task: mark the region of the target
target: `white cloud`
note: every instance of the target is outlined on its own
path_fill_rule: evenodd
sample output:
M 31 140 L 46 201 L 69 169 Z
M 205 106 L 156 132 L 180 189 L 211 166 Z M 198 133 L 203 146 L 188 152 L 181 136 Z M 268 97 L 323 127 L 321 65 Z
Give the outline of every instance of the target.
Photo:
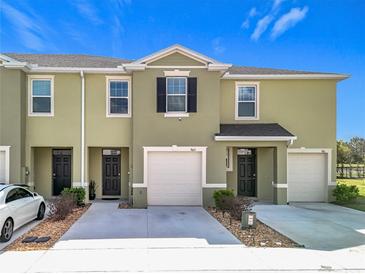
M 103 21 L 99 16 L 96 8 L 87 1 L 85 0 L 77 0 L 71 2 L 77 9 L 79 13 L 87 19 L 92 23 L 96 25 L 99 25 L 103 23 Z
M 266 16 L 259 20 L 254 31 L 251 36 L 251 40 L 256 41 L 260 38 L 263 33 L 265 32 L 269 25 L 273 20 L 274 19 L 272 15 L 266 15 Z
M 256 16 L 258 14 L 257 11 L 256 7 L 252 7 L 254 8 L 251 8 L 248 14 L 248 15 L 241 25 L 241 28 L 248 29 L 250 26 L 250 20 L 251 18 Z
M 251 9 L 249 13 L 249 17 L 253 17 L 257 15 L 257 12 L 256 7 L 255 7 L 251 8 Z
M 293 27 L 299 22 L 303 20 L 305 18 L 308 11 L 309 10 L 307 6 L 306 6 L 301 9 L 299 8 L 293 8 L 287 13 L 281 16 L 275 23 L 271 33 L 271 37 L 274 39 L 281 35 L 289 29 Z
M 212 40 L 212 46 L 215 54 L 221 54 L 225 52 L 226 48 L 222 45 L 222 41 L 221 37 L 216 37 L 216 38 Z
M 44 41 L 45 27 L 34 18 L 19 10 L 9 5 L 4 2 L 0 6 L 2 12 L 11 24 L 18 35 L 19 38 L 24 44 L 27 48 L 39 51 L 44 49 L 45 45 Z
M 272 10 L 275 10 L 279 8 L 279 7 L 282 3 L 283 2 L 286 0 L 274 0 L 273 7 L 272 5 Z

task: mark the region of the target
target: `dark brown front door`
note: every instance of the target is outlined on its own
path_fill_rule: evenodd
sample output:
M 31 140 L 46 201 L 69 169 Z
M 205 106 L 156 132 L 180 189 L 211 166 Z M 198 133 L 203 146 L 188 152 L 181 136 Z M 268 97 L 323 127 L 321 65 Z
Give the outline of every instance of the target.
M 121 193 L 121 172 L 120 161 L 121 163 L 120 153 L 120 151 L 118 155 L 113 155 L 113 153 L 111 153 L 111 155 L 104 155 L 104 151 L 103 154 L 103 195 L 120 195 Z M 113 150 L 107 150 L 108 152 L 112 151 L 113 152 Z
M 63 189 L 66 188 L 70 188 L 71 186 L 71 167 L 72 169 L 71 162 L 71 154 L 72 154 L 70 149 L 60 150 L 56 149 L 58 150 L 53 150 L 53 186 L 53 195 L 60 195 Z
M 238 170 L 237 175 L 238 173 L 238 195 L 247 196 L 256 196 L 256 149 L 239 149 L 243 155 L 237 155 Z

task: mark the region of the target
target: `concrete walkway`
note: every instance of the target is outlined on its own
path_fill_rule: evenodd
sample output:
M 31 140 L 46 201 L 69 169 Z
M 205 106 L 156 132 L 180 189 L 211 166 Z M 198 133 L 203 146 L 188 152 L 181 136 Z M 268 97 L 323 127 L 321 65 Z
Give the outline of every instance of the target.
M 33 273 L 62 273 L 91 272 L 114 272 L 137 271 L 150 272 L 173 271 L 228 271 L 241 272 L 245 271 L 254 272 L 276 273 L 290 272 L 301 273 L 317 271 L 322 272 L 333 271 L 340 272 L 365 273 L 365 249 L 349 249 L 331 252 L 305 249 L 265 248 L 249 248 L 238 245 L 223 246 L 217 245 L 212 245 L 205 247 L 156 248 L 132 247 L 134 239 L 125 247 L 110 248 L 76 249 L 61 250 L 57 249 L 46 251 L 20 252 L 6 252 L 0 255 L 0 271 L 7 273 L 22 273 L 26 272 Z
M 337 250 L 347 248 L 353 248 L 359 246 L 365 245 L 365 212 L 355 210 L 327 203 L 292 203 L 289 205 L 255 205 L 254 209 L 257 213 L 257 217 L 266 224 L 297 242 L 304 245 L 306 248 L 320 250 Z
M 60 240 L 55 246 L 56 249 L 77 248 L 89 247 L 96 243 L 106 243 L 98 240 L 112 239 L 112 246 L 116 247 L 116 243 L 122 242 L 124 247 L 128 239 L 138 239 L 133 244 L 139 243 L 150 246 L 160 247 L 160 245 L 174 247 L 188 246 L 193 247 L 198 247 L 210 245 L 223 245 L 232 244 L 241 245 L 241 242 L 236 238 L 223 226 L 214 218 L 201 207 L 150 207 L 147 209 L 118 209 L 118 202 L 114 201 L 99 201 L 94 203 L 90 208 L 70 229 Z

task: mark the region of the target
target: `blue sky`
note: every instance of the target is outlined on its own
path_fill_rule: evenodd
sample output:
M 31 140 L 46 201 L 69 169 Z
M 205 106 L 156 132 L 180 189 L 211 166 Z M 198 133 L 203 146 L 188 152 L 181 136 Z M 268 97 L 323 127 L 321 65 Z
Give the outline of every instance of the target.
M 337 139 L 348 139 L 355 135 L 365 137 L 365 0 L 315 0 L 311 1 L 297 0 L 198 0 L 113 0 L 107 1 L 65 0 L 61 1 L 19 0 L 0 0 L 1 13 L 0 38 L 0 52 L 52 53 L 78 53 L 113 56 L 131 59 L 138 58 L 175 43 L 184 45 L 221 61 L 241 65 L 346 73 L 353 76 L 349 79 L 338 84 L 337 123 Z

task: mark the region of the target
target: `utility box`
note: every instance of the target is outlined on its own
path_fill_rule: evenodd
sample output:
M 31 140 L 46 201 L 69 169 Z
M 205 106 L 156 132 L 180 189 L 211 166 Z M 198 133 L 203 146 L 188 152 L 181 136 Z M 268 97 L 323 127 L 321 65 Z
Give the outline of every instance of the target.
M 248 211 L 244 211 L 242 212 L 241 225 L 241 229 L 251 228 L 255 228 L 256 226 L 256 214 L 257 213 Z

